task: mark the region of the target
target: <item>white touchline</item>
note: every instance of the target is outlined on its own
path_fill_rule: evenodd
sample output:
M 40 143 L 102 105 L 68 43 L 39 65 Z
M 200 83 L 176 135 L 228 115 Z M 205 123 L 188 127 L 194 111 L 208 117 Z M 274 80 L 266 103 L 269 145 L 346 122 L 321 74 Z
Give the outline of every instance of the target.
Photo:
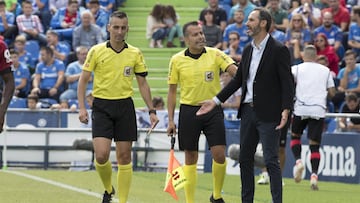
M 102 198 L 102 195 L 98 193 L 88 191 L 88 190 L 83 189 L 69 185 L 51 180 L 43 178 L 37 176 L 31 175 L 17 171 L 5 170 L 0 170 L 0 171 L 8 173 L 13 174 L 24 177 L 41 182 L 42 182 L 59 187 L 66 189 L 84 194 L 91 196 L 97 197 L 98 198 Z M 114 198 L 113 200 L 114 202 L 118 202 L 120 201 L 116 198 Z

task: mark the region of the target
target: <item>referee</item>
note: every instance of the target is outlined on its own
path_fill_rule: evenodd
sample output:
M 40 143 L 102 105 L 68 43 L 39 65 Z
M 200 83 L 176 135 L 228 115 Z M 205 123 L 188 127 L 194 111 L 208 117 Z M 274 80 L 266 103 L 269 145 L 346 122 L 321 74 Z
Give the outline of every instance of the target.
M 110 35 L 110 40 L 92 47 L 87 55 L 79 81 L 78 89 L 79 111 L 79 120 L 83 123 L 87 123 L 89 119 L 85 106 L 85 96 L 86 86 L 91 77 L 92 71 L 94 74 L 93 85 L 93 89 L 92 93 L 94 97 L 92 112 L 92 132 L 95 157 L 95 167 L 104 186 L 105 190 L 103 197 L 103 203 L 111 202 L 112 197 L 116 192 L 111 182 L 112 172 L 112 165 L 109 159 L 111 148 L 112 139 L 114 139 L 116 146 L 116 156 L 118 164 L 118 170 L 117 179 L 119 202 L 126 203 L 128 197 L 132 176 L 131 154 L 132 146 L 132 142 L 137 140 L 137 131 L 135 110 L 132 98 L 133 92 L 132 82 L 135 75 L 141 94 L 149 110 L 150 119 L 153 126 L 158 120 L 156 113 L 152 106 L 151 95 L 149 86 L 145 78 L 147 74 L 147 70 L 142 53 L 139 49 L 128 44 L 125 41 L 129 29 L 128 22 L 128 18 L 125 12 L 117 11 L 111 14 L 107 29 Z
M 197 179 L 198 143 L 201 130 L 205 134 L 213 159 L 212 165 L 213 181 L 213 192 L 210 198 L 210 202 L 216 203 L 220 203 L 224 202 L 221 195 L 222 188 L 226 170 L 225 153 L 225 144 L 226 146 L 223 110 L 219 106 L 204 116 L 197 117 L 196 113 L 199 109 L 202 101 L 213 98 L 220 90 L 220 70 L 229 72 L 232 76 L 236 74 L 237 67 L 231 58 L 221 51 L 215 48 L 205 47 L 206 41 L 202 28 L 195 20 L 184 25 L 183 30 L 185 41 L 188 46 L 188 48 L 174 55 L 170 60 L 168 80 L 169 87 L 168 98 L 168 112 L 169 124 L 167 130 L 168 134 L 176 134 L 176 127 L 174 123 L 174 112 L 176 104 L 176 100 L 177 86 L 180 85 L 180 103 L 178 136 L 179 142 L 179 148 L 185 152 L 185 161 L 184 172 L 188 182 L 185 186 L 185 191 L 186 203 L 194 203 L 195 191 Z

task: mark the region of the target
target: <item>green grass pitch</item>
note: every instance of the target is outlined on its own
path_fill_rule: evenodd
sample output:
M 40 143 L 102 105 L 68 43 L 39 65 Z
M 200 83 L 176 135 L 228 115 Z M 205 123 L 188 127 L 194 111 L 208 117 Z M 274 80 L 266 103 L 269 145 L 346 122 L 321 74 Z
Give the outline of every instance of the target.
M 14 170 L 8 170 L 6 171 L 0 171 L 0 202 L 15 203 L 94 203 L 101 202 L 100 196 L 103 194 L 103 188 L 99 179 L 95 171 L 86 171 L 81 172 L 58 170 L 16 170 L 21 174 L 31 175 L 31 179 L 18 174 L 8 173 Z M 283 202 L 288 203 L 337 203 L 360 202 L 360 185 L 356 184 L 348 184 L 329 182 L 319 182 L 320 191 L 311 191 L 309 185 L 309 180 L 304 180 L 300 183 L 296 183 L 291 179 L 284 179 L 285 185 L 283 189 Z M 134 172 L 128 203 L 166 203 L 177 202 L 167 193 L 163 192 L 165 180 L 165 173 L 157 172 Z M 225 201 L 229 203 L 241 202 L 240 197 L 240 180 L 239 176 L 231 175 L 227 175 L 225 180 L 223 196 Z M 212 185 L 210 173 L 201 173 L 198 177 L 198 182 L 196 194 L 196 203 L 207 203 L 211 192 Z M 271 198 L 269 185 L 256 185 L 255 198 L 255 203 L 271 203 Z M 182 189 L 177 192 L 179 199 L 178 203 L 185 203 L 184 193 Z M 116 187 L 116 172 L 113 172 L 113 179 L 114 186 Z M 86 191 L 93 194 L 97 194 L 97 196 L 86 194 L 80 191 Z M 42 179 L 34 181 L 34 177 Z M 64 185 L 71 188 L 64 188 Z

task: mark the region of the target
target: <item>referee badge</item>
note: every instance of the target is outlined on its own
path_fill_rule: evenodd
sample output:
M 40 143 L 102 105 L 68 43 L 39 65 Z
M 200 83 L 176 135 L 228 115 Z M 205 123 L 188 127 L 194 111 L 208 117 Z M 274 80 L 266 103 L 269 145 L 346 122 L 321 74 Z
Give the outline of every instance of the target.
M 125 67 L 124 68 L 124 76 L 126 77 L 130 77 L 132 74 L 132 67 L 127 66 Z
M 212 71 L 206 71 L 205 74 L 205 81 L 209 82 L 214 80 L 214 72 Z

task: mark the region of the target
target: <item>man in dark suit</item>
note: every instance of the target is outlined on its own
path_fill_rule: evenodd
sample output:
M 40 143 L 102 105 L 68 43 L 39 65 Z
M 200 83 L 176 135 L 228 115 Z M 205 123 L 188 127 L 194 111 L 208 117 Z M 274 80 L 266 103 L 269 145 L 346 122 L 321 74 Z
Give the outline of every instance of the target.
M 262 8 L 256 8 L 250 14 L 246 24 L 248 28 L 247 34 L 252 37 L 253 41 L 245 47 L 240 65 L 234 78 L 213 100 L 204 101 L 202 106 L 196 115 L 201 115 L 206 113 L 211 109 L 223 102 L 240 87 L 242 87 L 242 100 L 237 116 L 241 118 L 240 143 L 240 155 L 239 159 L 241 175 L 242 193 L 242 203 L 252 203 L 254 199 L 254 155 L 259 139 L 263 146 L 265 164 L 269 174 L 272 199 L 274 203 L 282 203 L 282 181 L 278 155 L 279 145 L 280 129 L 284 127 L 287 121 L 289 112 L 292 108 L 293 104 L 294 90 L 294 83 L 290 68 L 291 64 L 289 51 L 285 46 L 272 38 L 268 32 L 271 25 L 271 14 Z

